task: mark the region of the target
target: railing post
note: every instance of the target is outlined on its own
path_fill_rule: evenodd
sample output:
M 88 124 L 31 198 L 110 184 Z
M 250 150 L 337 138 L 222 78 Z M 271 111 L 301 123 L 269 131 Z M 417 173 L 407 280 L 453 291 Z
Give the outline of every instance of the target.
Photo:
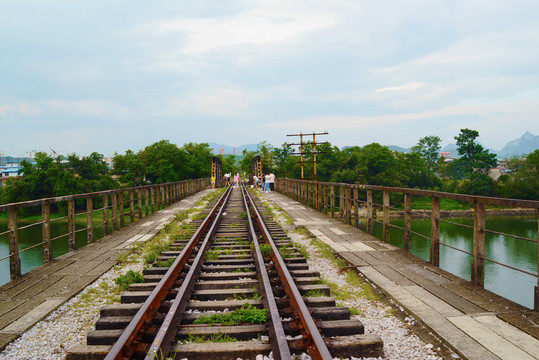
M 87 217 L 87 242 L 88 244 L 92 243 L 94 238 L 93 221 L 93 198 L 91 197 L 86 198 L 87 209 L 86 213 Z
M 42 229 L 43 251 L 43 263 L 46 264 L 52 260 L 52 250 L 50 232 L 50 205 L 48 200 L 41 205 L 42 211 Z
M 339 217 L 341 221 L 345 221 L 345 203 L 344 201 L 345 197 L 345 193 L 344 189 L 346 189 L 342 186 L 339 186 Z
M 145 217 L 148 217 L 149 213 L 149 199 L 148 188 L 146 188 L 144 189 L 145 201 Z
M 335 186 L 331 185 L 330 186 L 330 205 L 331 217 L 334 218 L 335 216 Z
M 403 249 L 410 252 L 411 246 L 411 205 L 412 195 L 408 193 L 404 193 L 404 226 L 403 245 Z
M 70 199 L 72 200 L 68 200 L 68 239 L 69 251 L 73 251 L 76 250 L 76 242 L 75 235 L 76 237 L 75 228 L 75 203 L 74 199 Z
M 359 196 L 358 198 L 359 191 L 357 187 L 354 187 L 353 189 L 354 205 L 354 227 L 358 228 L 359 226 Z
M 473 283 L 482 287 L 484 286 L 484 267 L 485 245 L 485 203 L 475 203 L 474 210 L 474 232 L 473 253 L 474 261 L 472 264 L 472 281 Z
M 142 199 L 142 194 L 140 189 L 137 189 L 137 195 L 138 213 L 138 219 L 141 220 L 142 218 L 142 212 L 143 208 Z
M 160 187 L 161 198 L 160 202 L 161 204 L 161 208 L 163 208 L 163 210 L 166 206 L 166 199 L 165 188 L 162 184 Z
M 112 231 L 114 232 L 118 230 L 117 201 L 117 196 L 116 192 L 113 192 L 109 195 L 111 195 L 111 199 L 112 219 Z
M 539 310 L 539 275 L 537 279 L 537 284 L 535 287 L 534 306 L 534 310 Z M 538 230 L 537 235 L 538 235 L 537 242 L 538 245 L 537 248 L 538 249 L 537 254 L 538 274 L 539 272 L 539 209 L 537 209 Z
M 351 199 L 351 188 L 348 186 L 346 186 L 345 189 L 345 202 L 346 220 L 346 224 L 351 224 Z
M 324 214 L 327 215 L 328 213 L 328 201 L 327 194 L 328 196 L 327 189 L 327 185 L 324 184 L 323 187 L 323 204 Z
M 373 195 L 372 190 L 367 190 L 367 224 L 366 229 L 368 234 L 372 234 L 373 228 Z
M 129 190 L 130 211 L 130 220 L 132 224 L 134 221 L 134 190 Z
M 155 212 L 155 188 L 153 187 L 150 188 L 151 202 L 151 213 L 154 214 Z
M 120 191 L 119 194 L 119 202 L 120 208 L 119 206 L 120 218 L 120 228 L 121 228 L 125 227 L 125 208 L 124 191 Z
M 430 258 L 430 262 L 432 265 L 439 266 L 439 253 L 440 231 L 440 197 L 432 197 L 431 222 L 431 239 Z
M 383 191 L 383 226 L 382 241 L 387 242 L 391 241 L 390 240 L 390 225 L 389 215 L 390 197 L 390 193 L 387 191 Z
M 8 224 L 9 234 L 9 245 L 10 277 L 12 280 L 16 278 L 21 276 L 21 265 L 19 253 L 18 235 L 17 226 L 17 216 L 15 207 L 10 207 L 7 211 Z
M 103 220 L 104 236 L 110 235 L 109 234 L 109 208 L 108 194 L 104 194 L 106 195 L 103 195 Z

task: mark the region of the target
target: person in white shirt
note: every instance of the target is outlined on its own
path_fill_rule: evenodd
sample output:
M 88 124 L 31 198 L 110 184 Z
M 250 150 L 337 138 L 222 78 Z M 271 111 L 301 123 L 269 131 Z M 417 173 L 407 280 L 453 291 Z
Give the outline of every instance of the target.
M 269 187 L 269 192 L 274 192 L 274 188 L 275 176 L 273 173 L 271 173 L 268 175 Z

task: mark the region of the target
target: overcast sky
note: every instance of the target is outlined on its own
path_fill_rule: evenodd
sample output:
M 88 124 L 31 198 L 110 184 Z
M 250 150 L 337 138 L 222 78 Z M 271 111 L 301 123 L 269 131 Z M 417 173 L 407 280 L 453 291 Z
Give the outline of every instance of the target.
M 277 146 L 292 139 L 285 135 L 297 132 L 330 131 L 326 139 L 338 146 L 367 144 L 372 142 L 410 147 L 422 136 L 438 135 L 446 146 L 463 127 L 479 130 L 482 145 L 499 150 L 508 141 L 519 137 L 527 130 L 539 136 L 539 1 L 509 0 L 440 0 L 222 1 L 146 1 L 0 0 L 0 152 L 20 156 L 32 149 L 85 155 L 95 151 L 108 155 L 129 149 L 138 150 L 163 138 L 179 145 L 189 142 L 215 142 L 234 146 L 265 141 Z

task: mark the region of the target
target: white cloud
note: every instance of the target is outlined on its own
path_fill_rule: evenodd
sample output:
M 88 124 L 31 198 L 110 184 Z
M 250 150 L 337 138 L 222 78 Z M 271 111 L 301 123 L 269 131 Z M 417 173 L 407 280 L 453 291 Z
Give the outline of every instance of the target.
M 135 113 L 129 107 L 123 106 L 112 102 L 100 100 L 77 100 L 73 101 L 67 100 L 53 99 L 55 100 L 44 100 L 39 102 L 46 110 L 52 113 L 73 114 L 90 115 L 100 117 L 107 117 L 122 118 L 131 116 Z
M 20 114 L 26 116 L 40 115 L 43 111 L 38 105 L 25 102 L 19 102 L 14 104 L 8 104 L 0 105 L 0 116 L 6 116 L 10 114 Z
M 264 1 L 251 9 L 245 10 L 233 15 L 208 18 L 182 19 L 150 24 L 155 36 L 161 36 L 176 33 L 180 35 L 187 34 L 187 40 L 183 47 L 182 52 L 193 55 L 204 53 L 215 49 L 245 45 L 260 46 L 275 43 L 287 42 L 307 32 L 333 26 L 338 22 L 338 17 L 333 14 L 306 8 L 291 6 L 287 1 L 269 2 Z

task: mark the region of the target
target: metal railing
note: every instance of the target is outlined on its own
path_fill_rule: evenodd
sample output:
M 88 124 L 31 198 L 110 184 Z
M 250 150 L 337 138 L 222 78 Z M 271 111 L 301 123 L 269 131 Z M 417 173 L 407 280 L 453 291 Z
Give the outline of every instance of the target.
M 486 229 L 486 205 L 528 209 L 538 220 L 538 236 L 539 238 L 539 201 L 477 196 L 416 189 L 356 184 L 320 182 L 290 179 L 276 179 L 276 190 L 291 198 L 326 214 L 338 218 L 347 224 L 359 227 L 359 207 L 366 207 L 366 213 L 360 217 L 366 218 L 366 232 L 373 235 L 373 223 L 379 223 L 382 227 L 382 241 L 389 242 L 390 228 L 397 228 L 403 230 L 403 249 L 410 252 L 411 246 L 412 234 L 421 237 L 430 241 L 430 254 L 429 261 L 432 265 L 439 266 L 440 255 L 440 245 L 469 255 L 473 257 L 471 265 L 471 282 L 484 288 L 485 278 L 485 262 L 487 261 L 537 278 L 534 294 L 534 309 L 539 311 L 539 248 L 537 252 L 538 264 L 538 274 L 486 257 L 485 252 L 485 234 L 490 233 L 509 237 L 519 240 L 538 243 L 538 238 L 533 239 L 521 236 Z M 440 222 L 468 228 L 473 230 L 473 239 L 472 252 L 452 246 L 446 243 L 440 242 Z M 473 226 L 441 219 L 440 199 L 449 199 L 473 204 Z M 431 232 L 430 237 L 411 230 L 413 216 L 429 218 L 431 223 Z M 421 211 L 412 211 L 412 196 L 427 197 L 431 199 L 431 207 L 428 213 Z M 390 210 L 400 211 L 404 220 L 403 227 L 390 223 Z M 403 196 L 403 209 L 390 206 L 390 194 L 399 194 Z M 374 193 L 381 193 L 382 204 L 378 204 L 374 202 Z M 382 221 L 376 219 L 375 214 L 377 208 L 382 210 Z
M 0 205 L 0 213 L 7 212 L 7 231 L 1 232 L 0 236 L 7 235 L 9 242 L 9 255 L 0 258 L 0 262 L 9 259 L 10 276 L 12 280 L 21 276 L 21 264 L 20 253 L 24 252 L 39 246 L 43 246 L 43 264 L 47 263 L 52 260 L 52 242 L 67 236 L 69 251 L 73 251 L 77 248 L 75 240 L 76 233 L 87 230 L 87 244 L 94 242 L 94 230 L 103 226 L 103 235 L 106 236 L 121 229 L 126 226 L 126 217 L 129 217 L 131 223 L 141 219 L 205 188 L 209 185 L 209 178 L 199 179 L 103 191 L 27 201 Z M 23 249 L 19 249 L 19 237 L 18 232 L 36 226 L 42 226 L 41 242 L 32 245 Z M 18 209 L 37 206 L 41 208 L 41 221 L 23 226 L 18 226 Z M 67 232 L 51 238 L 51 222 L 59 221 L 67 219 Z M 51 208 L 52 204 L 67 204 L 67 216 L 51 217 Z M 75 230 L 75 217 L 86 215 L 86 228 Z M 102 212 L 103 220 L 99 225 L 94 224 L 93 215 L 97 212 Z M 85 203 L 86 211 L 75 213 L 76 203 Z M 102 207 L 94 209 L 94 199 L 102 199 Z

